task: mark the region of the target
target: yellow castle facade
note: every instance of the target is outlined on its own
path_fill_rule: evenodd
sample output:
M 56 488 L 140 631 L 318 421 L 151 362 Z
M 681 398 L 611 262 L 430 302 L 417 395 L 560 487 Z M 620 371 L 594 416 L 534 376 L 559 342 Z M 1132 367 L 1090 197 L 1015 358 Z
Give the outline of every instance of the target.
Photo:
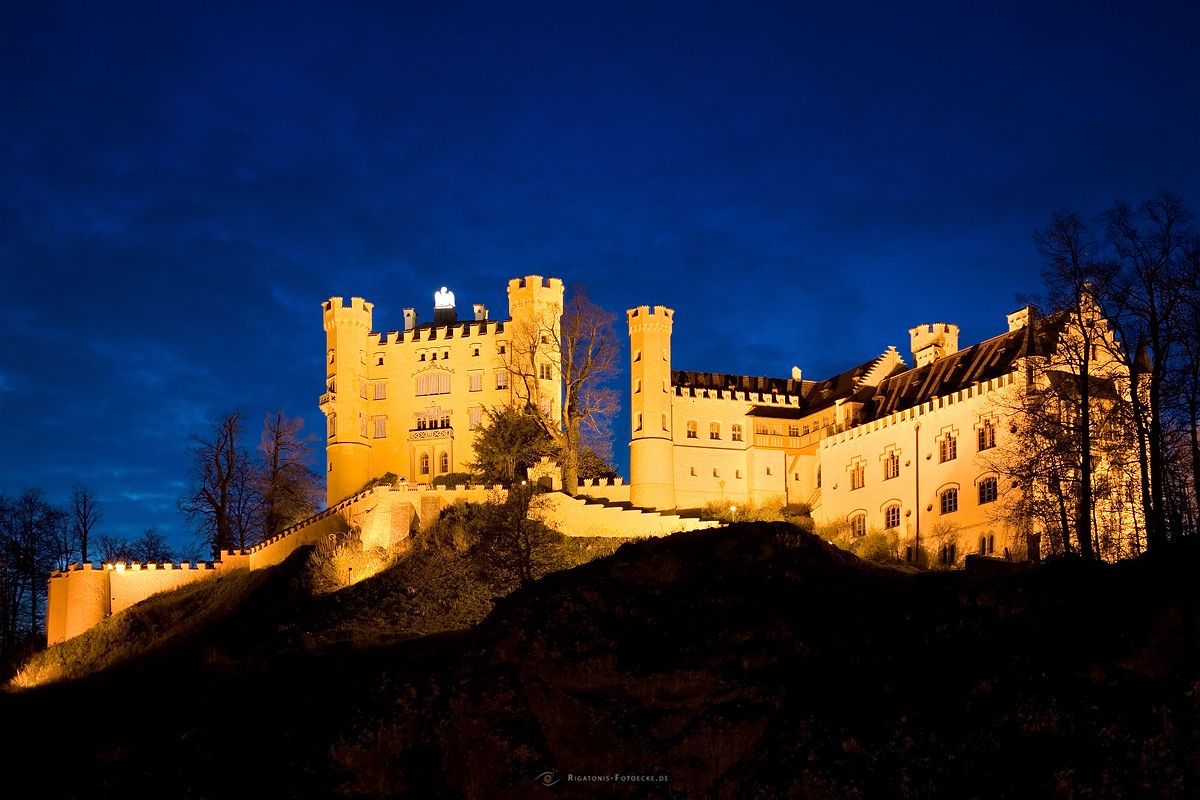
M 1014 416 L 1030 383 L 1061 358 L 1061 347 L 1073 337 L 1067 314 L 1038 319 L 1030 307 L 1007 315 L 1007 332 L 960 350 L 957 325 L 941 323 L 919 325 L 908 331 L 911 362 L 891 345 L 874 358 L 826 380 L 810 381 L 794 366 L 790 378 L 775 378 L 674 370 L 670 350 L 676 312 L 665 306 L 641 306 L 627 311 L 631 359 L 630 499 L 636 507 L 667 509 L 788 503 L 808 506 L 818 526 L 843 526 L 852 535 L 882 532 L 892 536 L 898 557 L 953 566 L 969 554 L 1036 558 L 1040 531 L 1035 521 L 1014 516 L 1014 492 L 1022 491 L 998 466 L 998 457 L 1016 431 Z M 1097 308 L 1090 308 L 1087 323 L 1100 331 L 1108 346 L 1095 348 L 1089 372 L 1120 383 L 1121 365 L 1110 355 L 1117 349 Z M 1097 520 L 1110 535 L 1123 536 L 1130 526 L 1129 508 L 1118 499 L 1098 502 Z
M 327 501 L 330 506 L 360 491 L 369 480 L 390 472 L 412 484 L 427 484 L 440 475 L 469 471 L 475 434 L 487 411 L 514 403 L 519 392 L 511 373 L 536 374 L 541 385 L 536 396 L 551 398 L 562 396 L 558 365 L 548 360 L 528 370 L 515 368 L 511 333 L 562 318 L 564 290 L 562 280 L 534 275 L 508 281 L 508 319 L 492 320 L 485 305 L 473 304 L 471 318 L 459 319 L 453 293 L 443 289 L 435 293 L 432 320 L 421 323 L 416 308 L 403 308 L 403 330 L 373 331 L 373 304 L 355 296 L 348 305 L 336 296 L 323 303 L 326 338 L 326 385 L 318 403 L 327 420 Z

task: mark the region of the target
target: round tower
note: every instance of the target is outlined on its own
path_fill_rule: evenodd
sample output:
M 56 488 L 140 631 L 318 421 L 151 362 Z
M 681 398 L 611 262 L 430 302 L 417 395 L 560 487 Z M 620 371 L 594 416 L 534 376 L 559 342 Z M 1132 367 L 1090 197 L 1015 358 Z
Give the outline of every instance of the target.
M 672 402 L 670 344 L 674 310 L 663 306 L 642 306 L 626 311 L 631 344 L 631 399 L 632 434 L 630 445 L 630 498 L 633 506 L 657 509 L 675 508 L 672 430 Z
M 359 490 L 370 477 L 370 440 L 367 436 L 368 401 L 361 396 L 360 386 L 366 381 L 367 340 L 371 330 L 373 304 L 358 297 L 351 298 L 350 306 L 344 306 L 342 297 L 334 297 L 323 303 L 324 324 L 327 340 L 326 366 L 327 374 L 325 391 L 320 400 L 320 407 L 327 417 L 327 502 L 330 507 Z

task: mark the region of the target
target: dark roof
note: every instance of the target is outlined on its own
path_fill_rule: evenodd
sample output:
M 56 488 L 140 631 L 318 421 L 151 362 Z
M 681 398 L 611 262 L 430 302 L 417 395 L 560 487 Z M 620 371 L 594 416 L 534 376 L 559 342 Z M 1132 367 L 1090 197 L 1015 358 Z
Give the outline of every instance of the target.
M 999 335 L 922 366 L 894 374 L 881 382 L 878 388 L 862 399 L 864 406 L 859 419 L 864 422 L 917 406 L 932 399 L 955 392 L 977 383 L 1006 375 L 1014 370 L 1016 360 L 1025 355 L 1043 355 L 1054 351 L 1067 318 L 1065 312 L 1035 321 L 1031 330 L 1025 327 Z

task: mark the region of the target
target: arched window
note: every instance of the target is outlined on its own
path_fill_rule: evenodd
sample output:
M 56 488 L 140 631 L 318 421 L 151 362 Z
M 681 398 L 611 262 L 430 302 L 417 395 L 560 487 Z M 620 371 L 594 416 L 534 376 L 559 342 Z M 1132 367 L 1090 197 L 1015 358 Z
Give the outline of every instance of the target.
M 439 463 L 439 473 L 445 473 L 449 472 L 449 460 L 448 453 L 444 452 L 440 454 Z
M 884 479 L 887 480 L 898 477 L 899 471 L 899 457 L 897 452 L 893 450 L 888 452 L 885 456 L 884 461 Z
M 981 480 L 978 485 L 979 491 L 979 503 L 983 504 L 996 501 L 998 496 L 998 482 L 996 477 L 988 477 Z
M 423 475 L 428 475 L 430 471 L 430 458 L 428 454 L 422 454 L 419 459 L 419 473 Z
M 958 489 L 952 487 L 943 491 L 940 496 L 940 510 L 942 514 L 946 514 L 954 512 L 958 510 Z
M 861 537 L 866 535 L 866 515 L 863 513 L 856 513 L 849 516 L 849 521 L 852 535 Z
M 951 433 L 947 433 L 940 441 L 939 456 L 940 454 L 940 462 L 947 462 L 955 459 L 957 455 L 957 444 L 956 437 Z
M 865 484 L 865 469 L 863 464 L 859 463 L 852 466 L 850 472 L 851 486 L 851 490 L 861 489 Z
M 899 527 L 900 523 L 900 504 L 891 504 L 886 507 L 884 512 L 885 520 L 885 529 L 895 529 Z
M 982 451 L 988 449 L 995 447 L 995 428 L 992 420 L 985 420 L 982 425 L 978 430 L 978 450 Z

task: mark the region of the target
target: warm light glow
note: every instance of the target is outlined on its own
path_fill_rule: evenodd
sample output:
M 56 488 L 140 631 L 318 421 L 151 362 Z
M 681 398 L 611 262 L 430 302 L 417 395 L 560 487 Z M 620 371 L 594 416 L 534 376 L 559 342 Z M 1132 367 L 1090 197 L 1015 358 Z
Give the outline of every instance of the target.
M 123 572 L 125 570 L 126 564 L 122 562 L 115 565 L 115 569 L 119 572 Z

